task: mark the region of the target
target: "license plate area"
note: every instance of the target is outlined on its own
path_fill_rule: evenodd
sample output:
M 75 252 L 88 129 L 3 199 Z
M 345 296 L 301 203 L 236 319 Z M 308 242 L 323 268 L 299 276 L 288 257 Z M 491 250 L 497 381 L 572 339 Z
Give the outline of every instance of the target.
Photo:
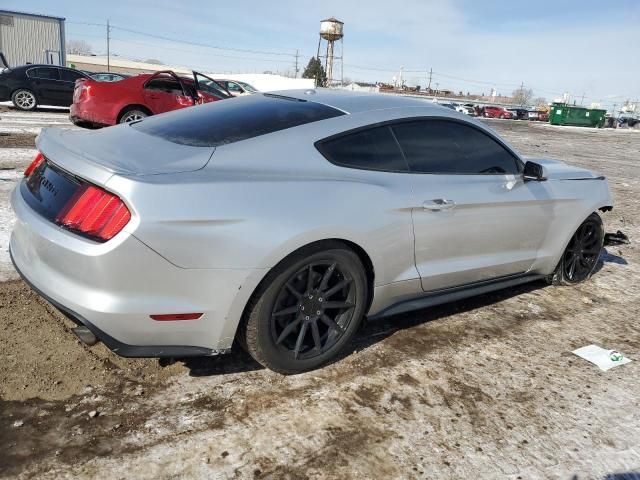
M 76 178 L 51 164 L 45 160 L 32 172 L 30 176 L 23 181 L 20 186 L 22 196 L 30 207 L 38 213 L 49 220 L 55 221 L 56 217 L 67 203 L 82 183 Z

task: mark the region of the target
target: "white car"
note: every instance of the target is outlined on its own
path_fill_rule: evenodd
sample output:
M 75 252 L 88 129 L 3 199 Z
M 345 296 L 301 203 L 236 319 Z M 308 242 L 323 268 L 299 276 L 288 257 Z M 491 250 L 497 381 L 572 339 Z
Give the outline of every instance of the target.
M 251 95 L 259 91 L 249 84 L 245 82 L 234 80 L 220 79 L 216 79 L 217 82 L 224 86 L 233 97 Z

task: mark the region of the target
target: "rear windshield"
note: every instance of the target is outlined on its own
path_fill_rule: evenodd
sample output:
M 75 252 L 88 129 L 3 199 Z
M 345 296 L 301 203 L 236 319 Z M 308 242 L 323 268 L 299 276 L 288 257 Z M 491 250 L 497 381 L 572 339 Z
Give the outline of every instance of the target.
M 293 127 L 342 115 L 344 112 L 318 103 L 270 94 L 257 94 L 249 96 L 241 97 L 213 102 L 202 106 L 187 108 L 159 116 L 153 116 L 132 124 L 132 127 L 144 133 L 155 136 L 180 144 L 194 146 L 213 147 L 236 142 Z

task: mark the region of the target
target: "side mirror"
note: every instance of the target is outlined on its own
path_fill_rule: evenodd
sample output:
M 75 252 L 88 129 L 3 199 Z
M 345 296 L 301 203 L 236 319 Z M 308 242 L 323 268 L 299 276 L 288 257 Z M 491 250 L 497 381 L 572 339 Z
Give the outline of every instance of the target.
M 534 180 L 535 181 L 543 181 L 547 180 L 547 172 L 544 166 L 531 161 L 526 161 L 524 168 L 523 177 L 524 181 Z

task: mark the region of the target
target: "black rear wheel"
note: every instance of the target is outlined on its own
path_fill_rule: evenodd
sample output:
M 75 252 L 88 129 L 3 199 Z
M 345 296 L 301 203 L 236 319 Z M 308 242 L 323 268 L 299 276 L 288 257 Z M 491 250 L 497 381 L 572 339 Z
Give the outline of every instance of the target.
M 364 313 L 367 296 L 367 283 L 364 268 L 358 256 L 352 250 L 343 247 L 311 252 L 299 252 L 280 263 L 263 283 L 265 287 L 255 295 L 249 306 L 241 340 L 249 352 L 258 362 L 271 369 L 286 374 L 297 373 L 317 368 L 334 358 L 355 333 Z
M 571 238 L 555 271 L 552 277 L 552 283 L 557 284 L 567 285 L 579 283 L 588 279 L 592 274 L 596 266 L 603 246 L 604 238 L 604 231 L 602 221 L 598 214 L 592 213 L 580 226 Z

